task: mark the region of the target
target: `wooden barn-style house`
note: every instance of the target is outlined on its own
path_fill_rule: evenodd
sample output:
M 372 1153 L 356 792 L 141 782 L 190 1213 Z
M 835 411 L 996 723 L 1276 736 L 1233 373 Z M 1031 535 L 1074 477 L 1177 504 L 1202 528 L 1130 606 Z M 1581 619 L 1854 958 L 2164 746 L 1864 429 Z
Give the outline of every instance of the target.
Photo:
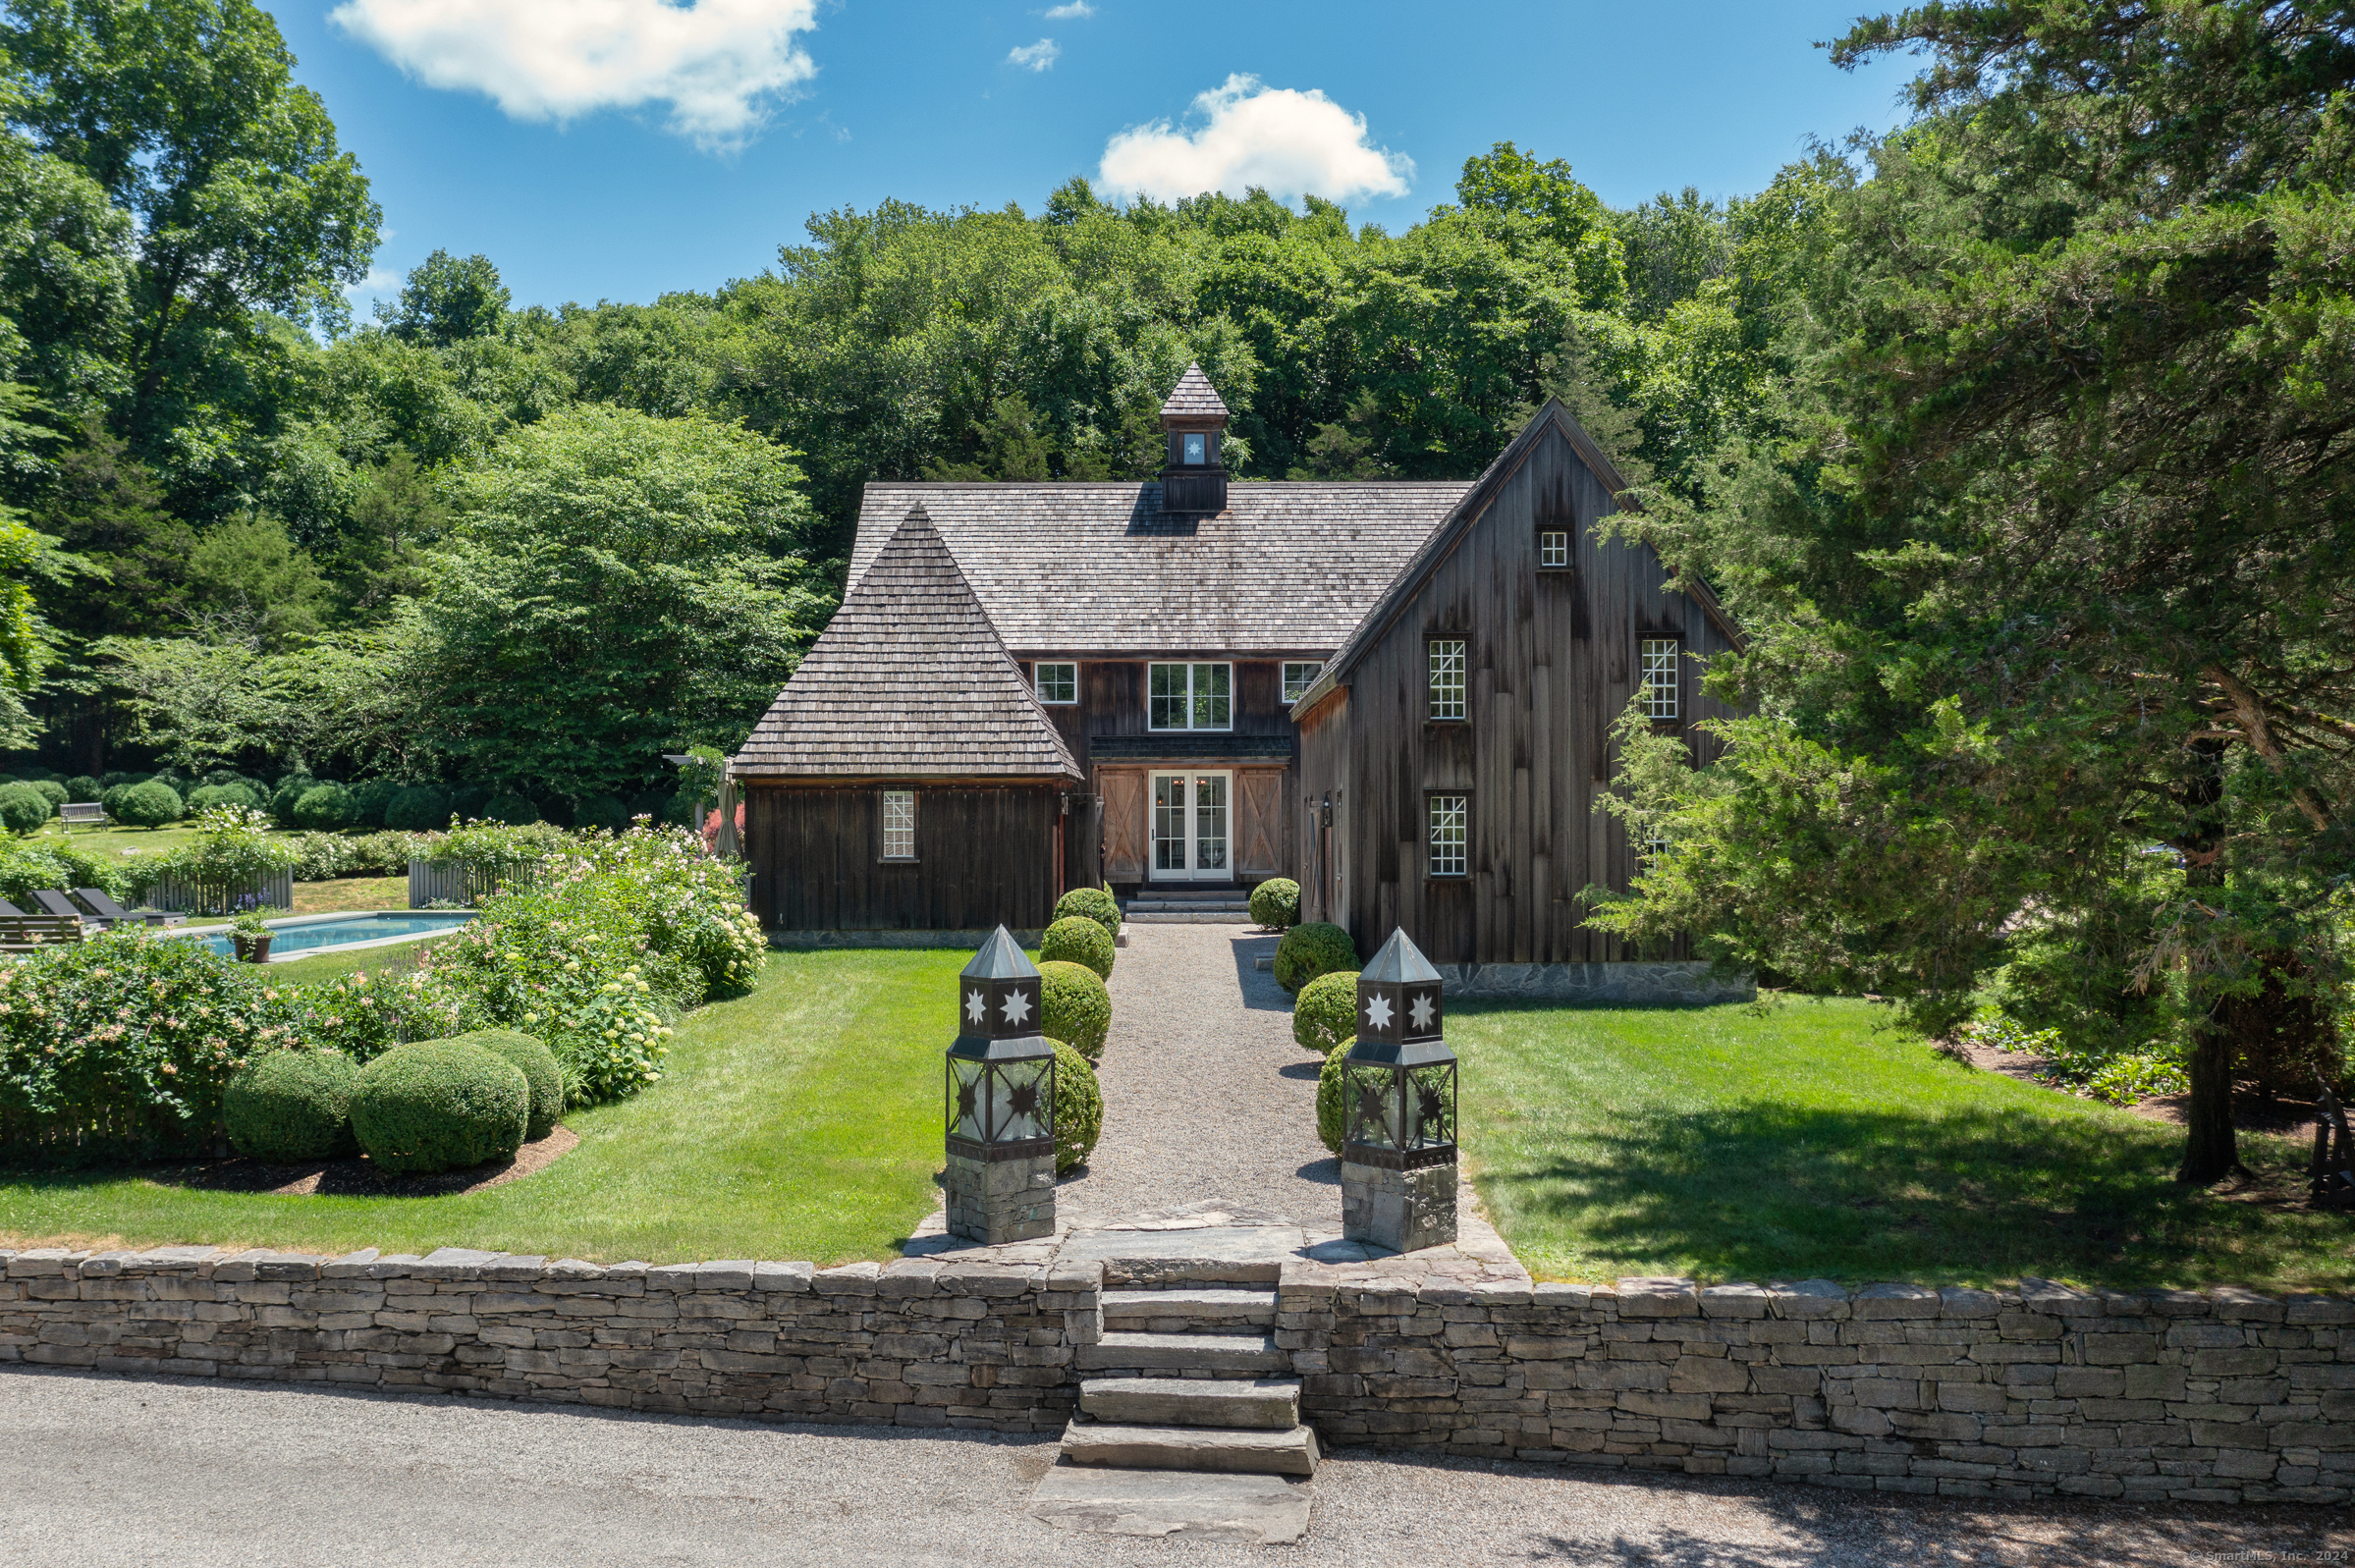
M 738 757 L 757 910 L 787 940 L 962 940 L 1000 922 L 1034 931 L 1061 889 L 1107 882 L 1123 897 L 1299 879 L 1308 917 L 1343 923 L 1366 953 L 1401 926 L 1463 993 L 1624 997 L 1701 994 L 1702 965 L 1632 952 L 1580 927 L 1576 896 L 1591 884 L 1624 888 L 1637 851 L 1593 802 L 1611 775 L 1608 730 L 1640 686 L 1655 723 L 1681 731 L 1703 713 L 1696 661 L 1730 645 L 1734 632 L 1712 601 L 1673 593 L 1649 548 L 1591 536 L 1624 483 L 1567 412 L 1550 404 L 1476 481 L 1235 482 L 1221 460 L 1229 409 L 1195 366 L 1164 406 L 1167 460 L 1157 481 L 868 484 L 842 610 Z

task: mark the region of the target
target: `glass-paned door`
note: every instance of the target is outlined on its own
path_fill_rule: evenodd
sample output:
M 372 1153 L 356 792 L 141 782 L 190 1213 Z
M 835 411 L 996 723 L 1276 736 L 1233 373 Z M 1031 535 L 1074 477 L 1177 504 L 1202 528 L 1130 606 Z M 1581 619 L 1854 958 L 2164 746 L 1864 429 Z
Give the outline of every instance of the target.
M 1157 774 L 1152 777 L 1153 881 L 1223 881 L 1231 879 L 1232 795 L 1232 776 L 1226 773 Z

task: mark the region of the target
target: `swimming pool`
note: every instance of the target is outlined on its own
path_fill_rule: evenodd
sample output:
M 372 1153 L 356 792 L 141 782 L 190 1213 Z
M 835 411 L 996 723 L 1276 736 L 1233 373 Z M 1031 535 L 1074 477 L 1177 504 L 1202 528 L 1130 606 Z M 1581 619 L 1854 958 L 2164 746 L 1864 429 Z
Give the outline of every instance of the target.
M 268 923 L 273 934 L 271 951 L 272 962 L 290 956 L 386 944 L 452 931 L 475 918 L 472 911 L 411 911 L 303 917 Z M 219 955 L 234 956 L 234 946 L 227 930 L 191 933 L 191 940 L 200 941 Z

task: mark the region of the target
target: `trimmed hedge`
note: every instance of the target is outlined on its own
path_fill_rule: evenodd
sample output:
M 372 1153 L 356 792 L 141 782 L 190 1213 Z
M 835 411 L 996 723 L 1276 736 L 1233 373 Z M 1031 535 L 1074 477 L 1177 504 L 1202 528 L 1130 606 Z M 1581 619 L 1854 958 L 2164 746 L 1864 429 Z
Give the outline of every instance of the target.
M 1091 1062 L 1100 1060 L 1108 1033 L 1112 1011 L 1108 990 L 1100 977 L 1086 965 L 1063 960 L 1048 960 L 1039 965 L 1042 981 L 1041 1033 L 1067 1042 Z
M 387 830 L 405 832 L 428 832 L 446 829 L 451 815 L 451 796 L 437 785 L 423 784 L 401 789 L 388 802 L 384 815 L 384 824 Z
M 494 796 L 483 806 L 482 815 L 484 819 L 514 826 L 523 826 L 541 822 L 543 818 L 537 806 L 525 796 L 510 792 Z
M 117 823 L 134 827 L 155 828 L 179 821 L 185 813 L 182 795 L 157 779 L 141 783 L 118 786 L 105 792 L 102 802 L 106 815 Z
M 1275 979 L 1288 992 L 1297 993 L 1306 983 L 1322 975 L 1341 970 L 1361 968 L 1361 961 L 1346 931 L 1338 925 L 1313 922 L 1292 927 L 1282 939 L 1272 967 Z
M 478 1164 L 513 1155 L 520 1147 L 529 1119 L 531 1090 L 523 1071 L 491 1052 L 455 1038 L 398 1046 L 363 1068 L 350 1105 L 353 1123 L 359 1145 L 379 1167 L 393 1173 L 424 1173 Z
M 69 800 L 76 803 L 93 803 L 99 801 L 104 791 L 105 786 L 98 778 L 91 776 L 76 776 L 64 782 Z
M 1271 878 L 1259 884 L 1250 894 L 1248 907 L 1252 919 L 1263 928 L 1284 931 L 1299 923 L 1301 891 L 1297 883 L 1287 878 Z
M 1078 888 L 1066 892 L 1058 901 L 1054 913 L 1057 920 L 1072 916 L 1083 916 L 1097 921 L 1104 926 L 1107 932 L 1117 938 L 1122 918 L 1117 900 L 1108 890 L 1101 888 Z
M 1298 1045 L 1321 1055 L 1329 1054 L 1336 1045 L 1347 1045 L 1355 1040 L 1357 970 L 1335 970 L 1314 978 L 1299 990 L 1293 1013 L 1293 1036 Z
M 1115 960 L 1114 937 L 1097 921 L 1082 914 L 1059 918 L 1044 932 L 1039 951 L 1041 962 L 1054 961 L 1078 963 L 1093 971 L 1102 979 L 1109 979 Z
M 30 784 L 15 783 L 0 786 L 0 827 L 13 834 L 27 835 L 36 831 L 48 822 L 53 813 L 50 803 L 37 787 Z
M 267 810 L 282 826 L 291 827 L 296 826 L 296 808 L 302 795 L 317 784 L 318 781 L 305 774 L 290 774 L 271 791 Z
M 1328 1053 L 1319 1074 L 1316 1116 L 1319 1139 L 1328 1150 L 1337 1155 L 1342 1153 L 1346 1124 L 1342 1065 L 1353 1041 L 1341 1044 Z
M 383 829 L 386 825 L 386 812 L 390 803 L 400 792 L 401 786 L 393 781 L 374 778 L 351 787 L 354 812 L 352 826 L 372 829 Z
M 550 1135 L 565 1108 L 565 1091 L 562 1070 L 552 1051 L 541 1040 L 520 1031 L 492 1028 L 450 1037 L 456 1042 L 473 1045 L 499 1055 L 524 1073 L 530 1096 L 524 1141 L 533 1142 Z
M 352 790 L 341 784 L 320 783 L 303 791 L 295 803 L 292 817 L 296 826 L 309 831 L 330 832 L 351 827 L 356 820 L 357 804 Z
M 355 1145 L 349 1108 L 362 1069 L 352 1057 L 338 1051 L 280 1050 L 254 1059 L 231 1077 L 223 1098 L 223 1120 L 231 1142 L 242 1156 L 268 1162 L 307 1162 L 348 1154 Z
M 34 779 L 28 781 L 29 786 L 41 794 L 48 803 L 53 814 L 72 798 L 66 785 L 51 779 Z
M 251 786 L 242 783 L 203 785 L 191 792 L 185 804 L 192 815 L 224 805 L 261 811 L 264 804 L 261 795 Z
M 1101 1136 L 1104 1107 L 1100 1084 L 1091 1064 L 1071 1045 L 1050 1038 L 1056 1052 L 1055 1124 L 1056 1169 L 1059 1176 L 1084 1163 Z

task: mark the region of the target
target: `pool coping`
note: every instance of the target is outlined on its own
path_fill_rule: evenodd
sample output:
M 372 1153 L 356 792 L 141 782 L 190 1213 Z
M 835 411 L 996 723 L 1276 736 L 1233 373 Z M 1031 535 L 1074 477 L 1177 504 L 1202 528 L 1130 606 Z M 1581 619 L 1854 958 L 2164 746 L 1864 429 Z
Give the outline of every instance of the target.
M 443 931 L 411 933 L 308 948 L 283 954 L 273 953 L 265 962 L 271 964 L 295 962 L 331 954 L 350 952 L 443 938 L 464 928 L 464 922 Z M 471 920 L 475 911 L 404 909 L 345 910 L 288 917 L 267 922 L 273 931 L 374 916 L 406 916 L 421 914 L 466 914 Z M 227 934 L 232 928 L 227 921 L 200 926 L 191 925 L 169 933 L 175 938 L 209 937 Z

